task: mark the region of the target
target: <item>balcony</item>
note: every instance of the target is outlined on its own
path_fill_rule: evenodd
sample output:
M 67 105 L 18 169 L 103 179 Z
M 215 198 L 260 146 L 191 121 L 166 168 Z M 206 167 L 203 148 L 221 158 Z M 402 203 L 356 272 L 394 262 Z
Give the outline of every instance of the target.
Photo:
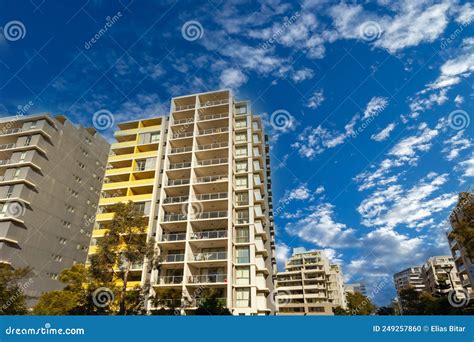
M 214 143 L 210 144 L 198 145 L 197 148 L 200 151 L 206 150 L 217 149 L 227 147 L 228 147 L 228 143 L 227 142 L 224 142 L 220 143 Z
M 164 234 L 160 237 L 159 241 L 162 242 L 170 242 L 181 241 L 186 240 L 186 233 L 171 233 L 169 234 Z
M 0 145 L 0 150 L 9 149 L 15 148 L 16 146 L 16 144 L 15 143 L 11 143 L 9 144 L 4 144 Z
M 227 281 L 227 274 L 211 274 L 209 275 L 197 275 L 191 276 L 188 278 L 188 282 L 191 283 L 195 284 L 200 283 L 226 283 Z
M 201 201 L 213 200 L 226 199 L 228 198 L 228 193 L 226 192 L 221 192 L 219 193 L 200 194 L 197 194 L 195 197 L 196 200 Z
M 192 118 L 186 118 L 184 119 L 178 119 L 172 120 L 171 126 L 172 125 L 189 124 L 190 124 L 194 122 L 194 119 Z
M 205 298 L 196 298 L 195 301 L 194 305 L 197 307 L 201 306 L 205 302 Z M 225 298 L 216 298 L 217 301 L 221 306 L 226 307 L 227 303 L 227 299 Z
M 184 254 L 171 254 L 169 255 L 165 255 L 163 258 L 163 262 L 183 262 L 184 260 Z
M 179 169 L 187 168 L 191 167 L 191 162 L 185 162 L 181 163 L 170 164 L 169 163 L 168 170 L 172 170 Z
M 196 165 L 199 166 L 204 166 L 217 165 L 224 164 L 228 163 L 228 158 L 215 158 L 217 159 L 212 159 L 197 161 Z
M 175 107 L 175 111 L 180 111 L 193 109 L 195 108 L 195 104 L 190 104 L 186 105 L 178 106 Z
M 192 132 L 175 133 L 174 132 L 171 136 L 171 139 L 179 139 L 183 138 L 192 137 L 194 134 L 194 132 L 190 131 Z
M 223 113 L 215 114 L 200 116 L 198 120 L 201 121 L 216 120 L 214 119 L 228 118 L 229 116 L 227 112 Z
M 184 179 L 168 180 L 167 186 L 173 186 L 186 185 L 190 183 L 190 179 L 188 178 L 189 179 Z
M 227 211 L 208 211 L 210 212 L 206 212 L 196 213 L 194 219 L 199 220 L 210 219 L 223 218 L 227 218 L 228 214 Z
M 165 222 L 178 221 L 184 221 L 187 219 L 187 215 L 183 214 L 165 214 L 163 218 L 164 223 Z
M 201 104 L 200 103 L 200 108 L 219 105 L 226 104 L 228 104 L 228 99 L 221 99 L 223 100 L 219 100 L 207 101 Z
M 188 201 L 189 197 L 187 196 L 176 196 L 174 197 L 168 197 L 163 200 L 163 204 L 164 204 L 183 203 L 187 201 Z
M 215 239 L 222 239 L 227 237 L 227 230 L 212 230 L 214 231 L 210 231 L 196 232 L 191 234 L 191 239 L 196 240 Z
M 183 276 L 182 275 L 178 276 L 174 275 L 176 276 L 159 276 L 157 280 L 157 285 L 162 285 L 177 284 L 181 284 L 183 280 Z
M 197 177 L 195 180 L 196 183 L 205 183 L 221 181 L 227 181 L 228 179 L 228 175 L 217 175 L 213 176 L 209 176 Z
M 171 148 L 170 150 L 170 154 L 177 154 L 181 153 L 190 152 L 192 151 L 192 146 L 186 146 L 188 147 Z
M 216 134 L 225 133 L 229 131 L 229 128 L 227 127 L 217 127 L 219 128 L 215 128 L 199 130 L 197 135 L 203 136 L 202 135 Z
M 218 252 L 206 252 L 198 253 L 194 256 L 190 256 L 190 261 L 209 261 L 222 260 L 226 260 L 227 258 L 227 252 L 225 251 L 222 251 Z

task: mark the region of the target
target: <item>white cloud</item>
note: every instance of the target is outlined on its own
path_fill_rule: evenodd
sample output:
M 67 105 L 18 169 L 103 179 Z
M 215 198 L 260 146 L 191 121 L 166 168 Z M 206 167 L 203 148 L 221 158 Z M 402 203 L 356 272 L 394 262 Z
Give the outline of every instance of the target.
M 275 247 L 275 249 L 276 255 L 275 255 L 279 269 L 283 269 L 284 265 L 290 254 L 290 247 L 288 246 L 284 243 L 277 243 Z
M 457 105 L 461 105 L 464 101 L 464 97 L 460 95 L 457 95 L 454 100 L 455 104 Z
M 459 156 L 460 152 L 473 146 L 471 138 L 466 138 L 462 135 L 464 135 L 464 130 L 461 130 L 454 135 L 450 138 L 445 140 L 442 144 L 447 146 L 441 151 L 446 154 L 446 159 L 451 161 Z
M 395 123 L 390 123 L 390 124 L 377 134 L 373 134 L 371 137 L 372 140 L 379 141 L 383 141 L 387 139 L 390 135 L 390 134 L 394 129 L 396 125 Z
M 473 154 L 470 158 L 460 163 L 456 169 L 458 170 L 462 170 L 463 172 L 463 177 L 474 177 L 474 156 Z
M 361 202 L 357 209 L 362 218 L 362 224 L 371 227 L 387 227 L 392 228 L 398 225 L 404 225 L 411 228 L 415 228 L 420 223 L 431 218 L 433 214 L 445 209 L 456 203 L 457 195 L 453 193 L 448 193 L 435 197 L 431 196 L 448 180 L 448 174 L 438 175 L 431 173 L 410 189 L 404 189 L 400 184 L 392 185 L 385 189 L 381 189 L 374 192 Z
M 295 222 L 288 223 L 285 228 L 288 234 L 297 236 L 304 240 L 311 242 L 321 247 L 326 248 L 326 247 L 335 248 L 352 246 L 356 243 L 354 235 L 355 231 L 351 228 L 348 228 L 345 224 L 335 221 L 334 216 L 334 206 L 328 203 L 323 203 L 318 205 L 308 214 Z
M 367 105 L 362 119 L 364 120 L 370 117 L 375 116 L 377 115 L 387 107 L 388 103 L 388 99 L 385 97 L 373 97 L 371 99 Z
M 313 70 L 310 69 L 305 67 L 306 68 L 303 68 L 294 72 L 291 77 L 294 82 L 297 83 L 301 82 L 305 80 L 310 79 L 314 76 L 314 74 Z
M 248 77 L 239 70 L 237 69 L 231 68 L 229 69 L 225 69 L 220 76 L 220 84 L 221 88 L 226 88 L 237 89 L 242 85 L 246 83 L 248 79 Z
M 315 193 L 318 194 L 323 193 L 325 190 L 324 186 L 320 186 L 316 188 Z
M 323 90 L 322 89 L 318 89 L 320 90 L 315 91 L 311 97 L 306 105 L 306 106 L 310 108 L 315 109 L 320 106 L 325 99 Z
M 322 249 L 322 250 L 325 255 L 329 260 L 332 263 L 341 265 L 343 264 L 343 260 L 342 259 L 343 255 L 342 254 L 337 252 L 335 249 L 331 248 L 324 248 L 326 249 Z

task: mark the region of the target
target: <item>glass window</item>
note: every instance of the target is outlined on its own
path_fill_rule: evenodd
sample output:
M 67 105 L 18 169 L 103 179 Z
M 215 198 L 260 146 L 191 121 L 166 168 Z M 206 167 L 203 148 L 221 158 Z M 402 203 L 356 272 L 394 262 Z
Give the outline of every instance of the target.
M 247 172 L 247 162 L 245 161 L 240 161 L 236 163 L 236 171 L 239 172 Z
M 243 128 L 247 126 L 246 120 L 236 120 L 236 127 L 239 128 Z
M 239 188 L 247 188 L 247 178 L 241 177 L 237 177 L 236 180 L 236 187 Z
M 238 211 L 237 212 L 237 223 L 240 224 L 244 224 L 248 223 L 249 219 L 249 215 L 248 210 L 240 210 Z
M 237 289 L 236 290 L 236 307 L 250 307 L 250 288 L 239 288 Z
M 248 267 L 238 267 L 240 268 L 236 268 L 236 284 L 239 285 L 246 285 L 250 284 L 250 268 Z
M 235 138 L 237 142 L 242 142 L 247 141 L 247 135 L 244 133 L 238 133 L 237 135 L 236 133 L 236 138 Z
M 245 263 L 249 263 L 250 261 L 250 251 L 248 246 L 244 247 L 240 247 L 236 248 L 236 263 L 240 264 Z
M 20 161 L 21 161 L 25 160 L 27 153 L 28 152 L 22 152 L 20 156 Z
M 249 242 L 249 229 L 246 227 L 242 228 L 236 228 L 236 242 L 239 243 L 245 243 Z
M 236 148 L 236 156 L 246 156 L 247 154 L 247 149 L 245 146 L 243 147 Z
M 29 146 L 31 142 L 31 136 L 28 136 L 25 141 L 25 146 Z
M 242 114 L 246 114 L 247 112 L 247 106 L 243 105 L 245 106 L 242 106 L 236 107 L 236 113 L 237 115 Z
M 238 205 L 248 205 L 249 203 L 249 197 L 247 192 L 236 193 L 236 201 Z

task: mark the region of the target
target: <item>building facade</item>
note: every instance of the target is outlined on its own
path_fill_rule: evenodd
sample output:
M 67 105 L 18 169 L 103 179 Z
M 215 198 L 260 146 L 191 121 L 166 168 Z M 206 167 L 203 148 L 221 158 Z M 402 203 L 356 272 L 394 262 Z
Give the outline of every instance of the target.
M 462 288 L 458 273 L 454 263 L 454 259 L 450 256 L 433 256 L 428 259 L 422 267 L 422 274 L 425 286 L 425 290 L 434 295 L 445 295 L 453 289 L 458 290 Z
M 331 264 L 323 251 L 304 251 L 304 249 L 298 248 L 293 251 L 293 255 L 286 262 L 285 271 L 277 273 L 277 283 L 278 315 L 333 315 L 333 309 L 339 307 L 346 309 L 345 293 L 342 272 L 339 265 Z
M 365 284 L 361 283 L 354 283 L 350 284 L 345 284 L 345 292 L 348 293 L 359 293 L 365 296 L 367 296 L 367 292 Z
M 121 124 L 115 135 L 118 142 L 111 147 L 116 156 L 110 156 L 100 208 L 118 202 L 131 201 L 142 204 L 144 215 L 149 217 L 148 235 L 156 241 L 158 266 L 148 270 L 146 265 L 137 265 L 130 287 L 147 282 L 151 284 L 150 297 L 158 296 L 165 288 L 180 292 L 182 300 L 177 306 L 182 314 L 191 314 L 199 306 L 203 291 L 212 290 L 222 304 L 236 315 L 248 315 L 271 314 L 276 310 L 272 296 L 276 265 L 274 248 L 275 236 L 272 207 L 269 150 L 260 118 L 253 115 L 249 102 L 236 100 L 228 89 L 172 98 L 169 115 Z M 114 214 L 106 211 L 98 214 L 90 253 L 94 253 L 94 245 L 105 232 L 106 223 L 112 220 Z M 167 307 L 165 297 L 156 307 L 150 300 L 147 307 L 150 312 Z
M 422 274 L 422 269 L 420 265 L 416 267 L 411 267 L 399 272 L 394 275 L 394 283 L 398 294 L 403 290 L 407 289 L 412 288 L 419 292 L 425 291 L 425 285 Z
M 36 115 L 9 117 L 0 120 L 0 250 L 0 262 L 8 264 L 15 268 L 30 266 L 33 271 L 30 283 L 23 285 L 25 294 L 31 298 L 30 305 L 44 292 L 59 289 L 63 286 L 58 280 L 60 272 L 76 263 L 83 263 L 86 257 L 104 173 L 109 148 L 109 144 L 91 128 L 77 127 L 61 115 L 54 117 L 46 113 Z

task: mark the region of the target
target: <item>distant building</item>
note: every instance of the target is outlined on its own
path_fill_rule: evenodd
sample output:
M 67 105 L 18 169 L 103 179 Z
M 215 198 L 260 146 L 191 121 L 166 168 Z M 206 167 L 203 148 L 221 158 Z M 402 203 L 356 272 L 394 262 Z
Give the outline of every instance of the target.
M 422 268 L 419 266 L 415 267 L 411 267 L 399 272 L 394 275 L 394 279 L 395 287 L 398 293 L 405 289 L 412 288 L 420 292 L 425 290 L 425 285 L 422 276 Z
M 455 266 L 453 258 L 449 256 L 434 256 L 429 258 L 422 267 L 422 275 L 425 286 L 425 290 L 435 295 L 447 294 L 451 289 L 460 289 L 462 288 L 456 267 Z M 441 288 L 441 279 L 446 279 L 447 281 L 446 288 Z
M 342 272 L 339 265 L 331 264 L 323 251 L 306 251 L 301 248 L 295 248 L 293 254 L 286 263 L 284 272 L 277 273 L 277 296 L 278 314 L 283 315 L 332 315 L 334 307 L 341 307 L 345 309 L 346 305 Z
M 367 296 L 367 293 L 365 284 L 361 283 L 354 283 L 350 284 L 345 284 L 345 292 L 348 293 L 359 293 L 365 296 Z

